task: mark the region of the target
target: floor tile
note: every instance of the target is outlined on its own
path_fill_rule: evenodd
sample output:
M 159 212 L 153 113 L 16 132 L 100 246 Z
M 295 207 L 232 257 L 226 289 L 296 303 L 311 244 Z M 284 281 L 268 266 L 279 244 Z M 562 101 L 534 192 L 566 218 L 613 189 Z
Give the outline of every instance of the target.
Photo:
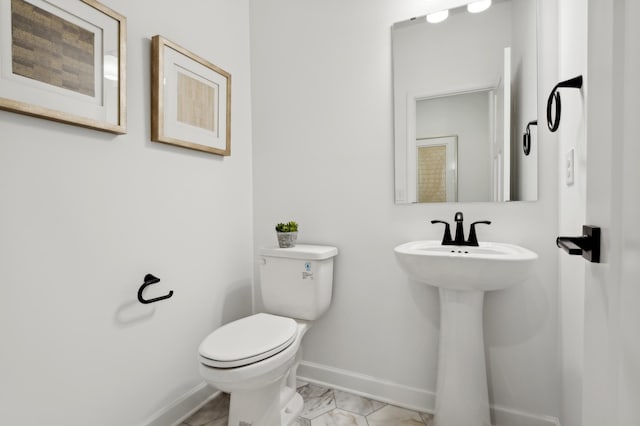
M 343 391 L 334 390 L 334 394 L 336 405 L 336 407 L 347 411 L 366 416 L 383 407 L 386 404 L 377 401 L 351 394 Z
M 225 393 L 222 393 L 209 401 L 195 413 L 183 422 L 190 426 L 226 426 L 228 421 L 229 401 L 229 395 Z
M 295 420 L 294 421 L 291 426 L 311 426 L 311 420 L 299 417 Z
M 309 384 L 297 390 L 304 400 L 304 406 L 300 417 L 312 420 L 313 419 L 335 408 L 336 408 L 333 390 L 331 389 L 313 384 Z
M 434 418 L 433 414 L 425 413 L 420 413 L 421 416 L 423 421 L 425 422 L 426 426 L 434 426 Z
M 424 426 L 425 424 L 421 416 L 418 412 L 413 411 L 390 405 L 386 405 L 386 406 L 378 410 L 366 417 L 369 426 Z
M 341 391 L 309 383 L 300 387 L 298 391 L 304 399 L 304 407 L 300 417 L 293 422 L 292 426 L 433 426 L 433 415 L 425 413 L 419 413 Z M 209 401 L 199 410 L 183 422 L 178 426 L 227 426 L 229 403 L 229 395 L 222 393 L 215 398 Z
M 318 417 L 317 417 L 311 421 L 311 426 L 367 426 L 367 422 L 364 416 L 338 409 L 335 409 Z

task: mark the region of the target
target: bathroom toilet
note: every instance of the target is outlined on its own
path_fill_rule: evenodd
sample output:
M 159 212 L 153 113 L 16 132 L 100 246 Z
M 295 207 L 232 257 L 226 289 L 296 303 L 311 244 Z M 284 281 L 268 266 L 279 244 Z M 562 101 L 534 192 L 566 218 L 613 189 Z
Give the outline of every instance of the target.
M 303 403 L 302 398 L 296 391 L 296 371 L 301 358 L 301 341 L 312 322 L 324 314 L 330 305 L 333 281 L 333 259 L 338 252 L 336 247 L 311 245 L 297 245 L 291 248 L 264 248 L 260 250 L 260 287 L 265 312 L 259 313 L 231 322 L 217 329 L 204 339 L 199 348 L 200 373 L 207 383 L 231 395 L 228 426 L 289 426 L 302 411 Z

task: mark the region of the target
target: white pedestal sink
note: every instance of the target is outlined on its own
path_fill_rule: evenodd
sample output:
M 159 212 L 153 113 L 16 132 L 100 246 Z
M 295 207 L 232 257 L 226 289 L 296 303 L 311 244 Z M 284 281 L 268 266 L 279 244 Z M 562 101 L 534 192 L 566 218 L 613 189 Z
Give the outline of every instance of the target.
M 434 426 L 490 426 L 490 419 L 483 332 L 483 306 L 484 292 L 503 289 L 526 280 L 538 255 L 527 249 L 514 245 L 501 243 L 480 243 L 479 247 L 461 246 L 443 246 L 440 241 L 428 240 L 405 243 L 394 248 L 398 262 L 410 278 L 439 288 L 441 315 L 441 322 L 435 416 Z

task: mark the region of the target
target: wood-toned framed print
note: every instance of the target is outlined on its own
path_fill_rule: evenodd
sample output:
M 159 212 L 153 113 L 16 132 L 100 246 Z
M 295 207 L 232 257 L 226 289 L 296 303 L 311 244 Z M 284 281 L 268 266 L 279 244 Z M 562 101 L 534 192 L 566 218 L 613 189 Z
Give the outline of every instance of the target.
M 184 48 L 156 34 L 152 39 L 152 91 L 151 140 L 224 156 L 230 155 L 231 139 L 231 74 Z
M 118 134 L 126 133 L 126 18 L 95 0 L 0 0 L 0 109 Z

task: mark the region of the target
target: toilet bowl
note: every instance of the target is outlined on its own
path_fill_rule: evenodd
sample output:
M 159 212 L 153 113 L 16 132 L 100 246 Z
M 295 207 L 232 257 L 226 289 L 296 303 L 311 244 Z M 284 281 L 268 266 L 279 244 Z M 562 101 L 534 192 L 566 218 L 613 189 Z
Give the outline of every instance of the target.
M 289 425 L 302 411 L 302 401 L 295 391 L 295 379 L 292 387 L 286 385 L 286 380 L 296 362 L 302 338 L 308 328 L 308 322 L 263 313 L 259 313 L 230 323 L 211 333 L 202 343 L 199 349 L 200 371 L 202 377 L 217 388 L 231 394 L 229 425 L 256 425 L 272 426 Z
M 293 248 L 283 249 L 261 249 L 260 283 L 266 312 L 256 314 L 231 322 L 217 329 L 204 339 L 199 348 L 200 373 L 206 382 L 220 390 L 231 394 L 228 426 L 288 426 L 299 416 L 303 407 L 302 397 L 296 392 L 296 371 L 302 356 L 301 341 L 313 321 L 323 315 L 330 304 L 333 278 L 333 257 L 337 255 L 336 247 L 298 245 Z

